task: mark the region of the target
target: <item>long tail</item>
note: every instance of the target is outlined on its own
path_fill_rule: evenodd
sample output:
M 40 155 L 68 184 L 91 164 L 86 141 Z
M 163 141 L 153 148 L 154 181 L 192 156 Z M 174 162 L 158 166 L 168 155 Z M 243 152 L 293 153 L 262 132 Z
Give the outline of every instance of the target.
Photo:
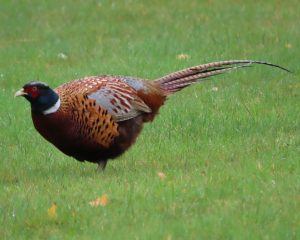
M 200 65 L 169 74 L 154 81 L 159 84 L 162 89 L 165 93 L 167 95 L 171 94 L 180 90 L 192 84 L 197 82 L 202 81 L 209 77 L 227 72 L 236 69 L 245 67 L 249 67 L 253 64 L 262 64 L 281 69 L 285 71 L 290 72 L 289 70 L 281 66 L 266 62 L 249 60 L 231 60 L 227 61 L 214 62 Z

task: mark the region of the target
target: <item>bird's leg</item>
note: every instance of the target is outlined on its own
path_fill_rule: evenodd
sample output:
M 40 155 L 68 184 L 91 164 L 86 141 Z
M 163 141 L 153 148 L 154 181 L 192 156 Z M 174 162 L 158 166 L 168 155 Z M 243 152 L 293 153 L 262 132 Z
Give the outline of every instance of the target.
M 96 169 L 99 171 L 104 171 L 107 164 L 107 160 L 103 161 L 101 161 L 96 164 L 98 164 L 98 168 Z

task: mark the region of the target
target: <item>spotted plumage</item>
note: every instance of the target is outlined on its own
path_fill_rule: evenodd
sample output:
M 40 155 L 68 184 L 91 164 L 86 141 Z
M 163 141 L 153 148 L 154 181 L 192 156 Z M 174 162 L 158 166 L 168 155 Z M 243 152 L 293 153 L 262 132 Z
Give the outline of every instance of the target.
M 115 158 L 128 149 L 135 141 L 142 128 L 144 122 L 152 121 L 167 98 L 170 95 L 192 84 L 211 76 L 220 74 L 230 70 L 249 66 L 253 64 L 263 64 L 288 70 L 277 65 L 264 62 L 245 60 L 232 60 L 205 64 L 175 72 L 153 81 L 146 81 L 140 78 L 117 76 L 99 76 L 87 77 L 66 83 L 53 90 L 47 84 L 40 82 L 31 82 L 24 85 L 22 89 L 17 92 L 15 96 L 24 96 L 31 104 L 32 119 L 35 127 L 40 134 L 64 153 L 80 161 L 88 161 L 97 163 L 104 169 L 108 160 Z

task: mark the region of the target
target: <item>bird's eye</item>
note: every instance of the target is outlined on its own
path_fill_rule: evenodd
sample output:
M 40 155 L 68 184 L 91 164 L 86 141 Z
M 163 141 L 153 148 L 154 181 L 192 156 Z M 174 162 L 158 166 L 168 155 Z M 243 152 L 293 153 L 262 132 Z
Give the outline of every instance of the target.
M 35 85 L 33 88 L 32 86 L 32 91 L 37 91 L 37 87 Z

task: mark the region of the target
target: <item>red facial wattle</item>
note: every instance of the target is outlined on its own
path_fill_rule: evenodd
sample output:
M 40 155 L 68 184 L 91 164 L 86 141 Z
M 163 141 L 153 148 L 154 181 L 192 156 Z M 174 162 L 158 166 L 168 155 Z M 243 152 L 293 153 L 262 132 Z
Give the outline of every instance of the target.
M 35 87 L 29 87 L 31 88 L 27 88 L 26 87 L 25 92 L 29 94 L 28 95 L 32 98 L 37 98 L 39 96 L 39 92 L 37 88 Z

